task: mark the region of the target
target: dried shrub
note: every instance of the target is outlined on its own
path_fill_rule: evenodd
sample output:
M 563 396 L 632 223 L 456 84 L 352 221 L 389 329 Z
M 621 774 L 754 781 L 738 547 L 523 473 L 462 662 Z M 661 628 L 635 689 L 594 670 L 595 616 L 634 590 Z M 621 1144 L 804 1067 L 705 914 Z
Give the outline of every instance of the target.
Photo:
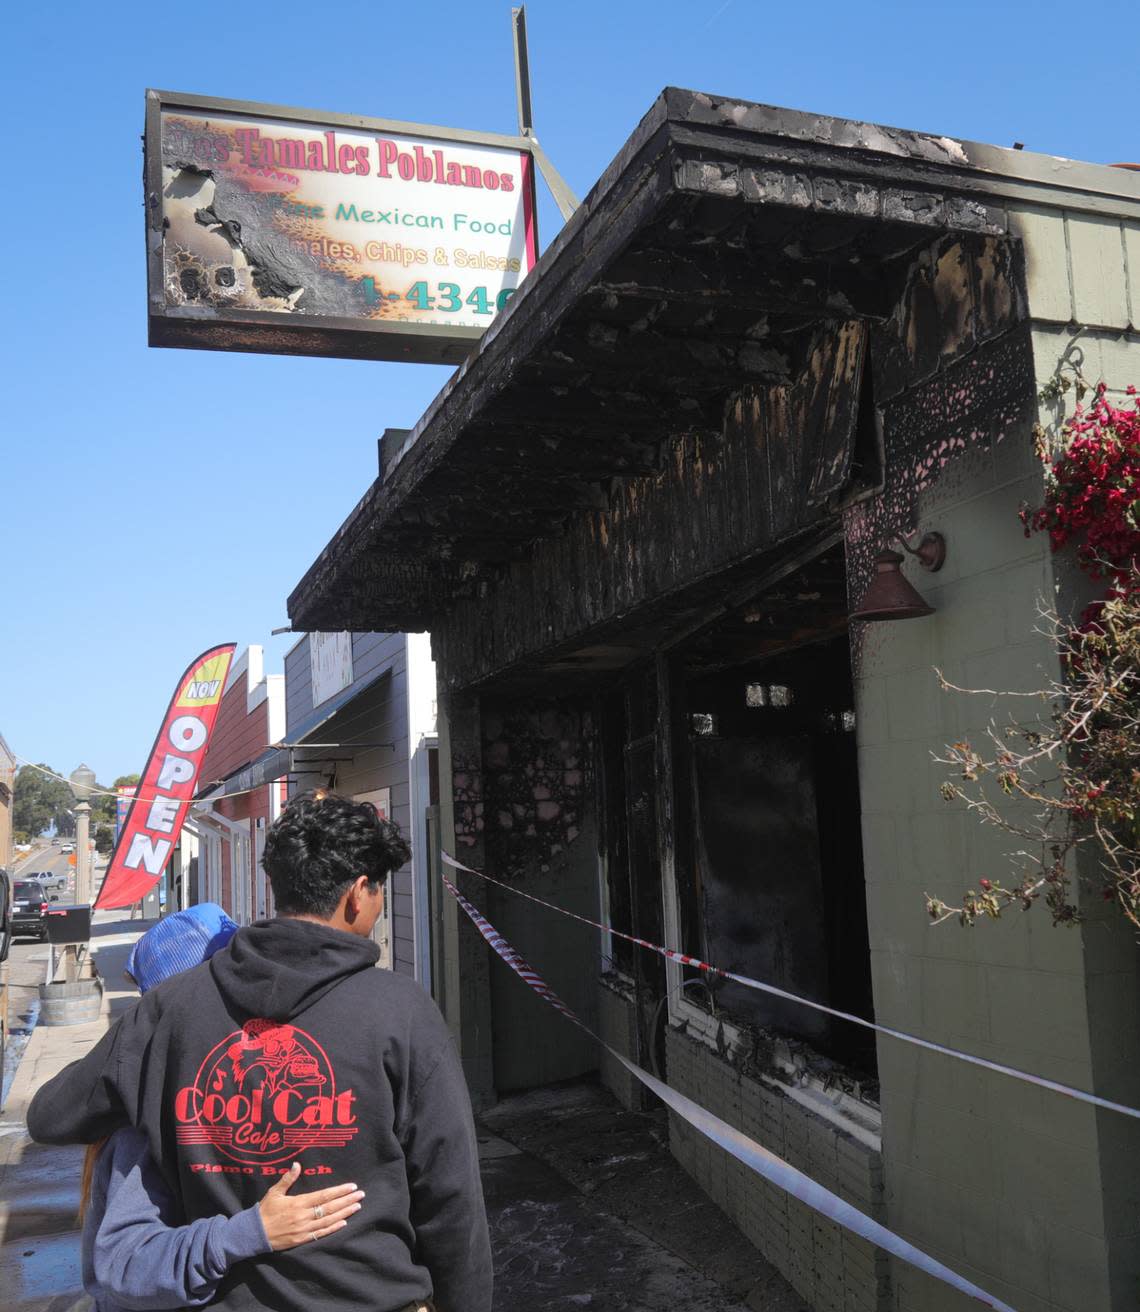
M 1021 511 L 1026 533 L 1047 532 L 1053 552 L 1074 548 L 1078 565 L 1104 589 L 1073 626 L 1048 613 L 1043 616 L 1061 657 L 1062 679 L 1032 693 L 959 688 L 942 679 L 944 689 L 995 696 L 1018 707 L 1005 724 L 991 723 L 979 747 L 966 740 L 950 745 L 938 760 L 952 769 L 941 790 L 948 802 L 963 803 L 981 820 L 1020 838 L 1025 845 L 1013 854 L 1016 879 L 981 878 L 952 905 L 927 894 L 927 909 L 934 923 L 956 918 L 965 926 L 1015 907 L 1027 910 L 1043 899 L 1055 924 L 1074 924 L 1081 918 L 1071 885 L 1074 853 L 1083 848 L 1094 858 L 1086 866 L 1103 894 L 1140 930 L 1140 403 L 1114 407 L 1103 382 L 1094 389 L 1091 406 L 1081 404 L 1090 389 L 1077 377 L 1077 406 L 1054 451 L 1042 429 L 1035 430 L 1038 453 L 1050 465 L 1042 506 Z M 1053 385 L 1052 396 L 1065 389 L 1067 381 Z

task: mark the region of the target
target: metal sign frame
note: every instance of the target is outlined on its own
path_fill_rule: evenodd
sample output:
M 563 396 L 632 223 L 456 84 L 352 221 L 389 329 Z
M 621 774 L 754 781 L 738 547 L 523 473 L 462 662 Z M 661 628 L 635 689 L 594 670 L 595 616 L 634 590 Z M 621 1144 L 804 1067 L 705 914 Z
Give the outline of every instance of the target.
M 527 135 L 511 136 L 362 116 L 148 89 L 146 93 L 144 159 L 149 345 L 159 346 L 448 364 L 462 364 L 487 329 L 482 327 L 445 326 L 237 308 L 167 305 L 164 283 L 161 122 L 162 112 L 184 110 L 193 114 L 228 114 L 329 128 L 493 147 L 518 152 L 527 158 L 522 184 L 529 192 L 530 213 L 537 224 L 536 141 Z

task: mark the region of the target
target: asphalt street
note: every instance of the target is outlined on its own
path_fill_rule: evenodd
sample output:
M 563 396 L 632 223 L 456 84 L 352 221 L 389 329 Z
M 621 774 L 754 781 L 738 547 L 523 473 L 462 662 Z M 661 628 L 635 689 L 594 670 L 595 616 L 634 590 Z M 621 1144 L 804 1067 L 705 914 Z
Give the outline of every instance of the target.
M 62 851 L 62 846 L 55 846 L 41 839 L 33 848 L 31 852 L 24 854 L 12 866 L 13 879 L 25 879 L 34 878 L 38 874 L 46 873 L 52 880 L 62 877 L 67 879 L 66 890 L 62 885 L 59 889 L 60 900 L 67 900 L 74 895 L 75 867 L 69 864 L 69 856 Z

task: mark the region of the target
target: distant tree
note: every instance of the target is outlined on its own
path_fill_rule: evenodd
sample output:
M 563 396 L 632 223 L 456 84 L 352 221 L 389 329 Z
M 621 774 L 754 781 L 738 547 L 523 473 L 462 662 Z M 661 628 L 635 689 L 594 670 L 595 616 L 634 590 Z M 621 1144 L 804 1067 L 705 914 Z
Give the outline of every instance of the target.
M 76 824 L 72 812 L 74 800 L 68 784 L 54 776 L 55 772 L 42 763 L 37 767 L 26 764 L 17 772 L 14 791 L 13 828 L 37 836 L 53 825 L 62 836 L 73 836 Z
M 91 796 L 89 800 L 91 807 L 91 821 L 93 828 L 99 825 L 108 824 L 113 826 L 115 813 L 115 797 L 108 795 L 114 789 L 108 789 L 106 785 L 98 784 L 97 787 L 100 791 Z
M 120 786 L 133 786 L 138 784 L 140 777 L 137 773 L 118 776 L 110 786 L 101 784 L 97 786 L 101 791 L 90 799 L 92 808 L 92 822 L 98 824 L 105 824 L 110 827 L 113 834 L 116 817 L 117 799 L 114 795 Z
M 29 764 L 18 769 L 15 781 L 13 805 L 13 828 L 37 835 L 49 826 L 51 819 L 51 808 L 43 794 L 44 776 Z
M 109 854 L 113 848 L 114 836 L 113 826 L 101 823 L 96 826 L 94 833 L 94 842 L 96 851 L 102 854 Z

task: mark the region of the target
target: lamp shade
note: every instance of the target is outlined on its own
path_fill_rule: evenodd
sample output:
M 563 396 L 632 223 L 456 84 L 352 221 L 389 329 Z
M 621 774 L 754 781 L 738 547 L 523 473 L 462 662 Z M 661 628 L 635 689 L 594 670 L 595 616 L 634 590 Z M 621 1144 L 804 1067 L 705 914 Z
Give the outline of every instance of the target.
M 77 801 L 84 802 L 94 790 L 97 782 L 95 772 L 85 764 L 81 764 L 69 777 L 71 789 Z
M 933 613 L 933 609 L 906 579 L 900 568 L 905 556 L 892 550 L 884 550 L 875 557 L 875 572 L 861 602 L 850 615 L 851 620 L 880 621 L 922 617 Z

